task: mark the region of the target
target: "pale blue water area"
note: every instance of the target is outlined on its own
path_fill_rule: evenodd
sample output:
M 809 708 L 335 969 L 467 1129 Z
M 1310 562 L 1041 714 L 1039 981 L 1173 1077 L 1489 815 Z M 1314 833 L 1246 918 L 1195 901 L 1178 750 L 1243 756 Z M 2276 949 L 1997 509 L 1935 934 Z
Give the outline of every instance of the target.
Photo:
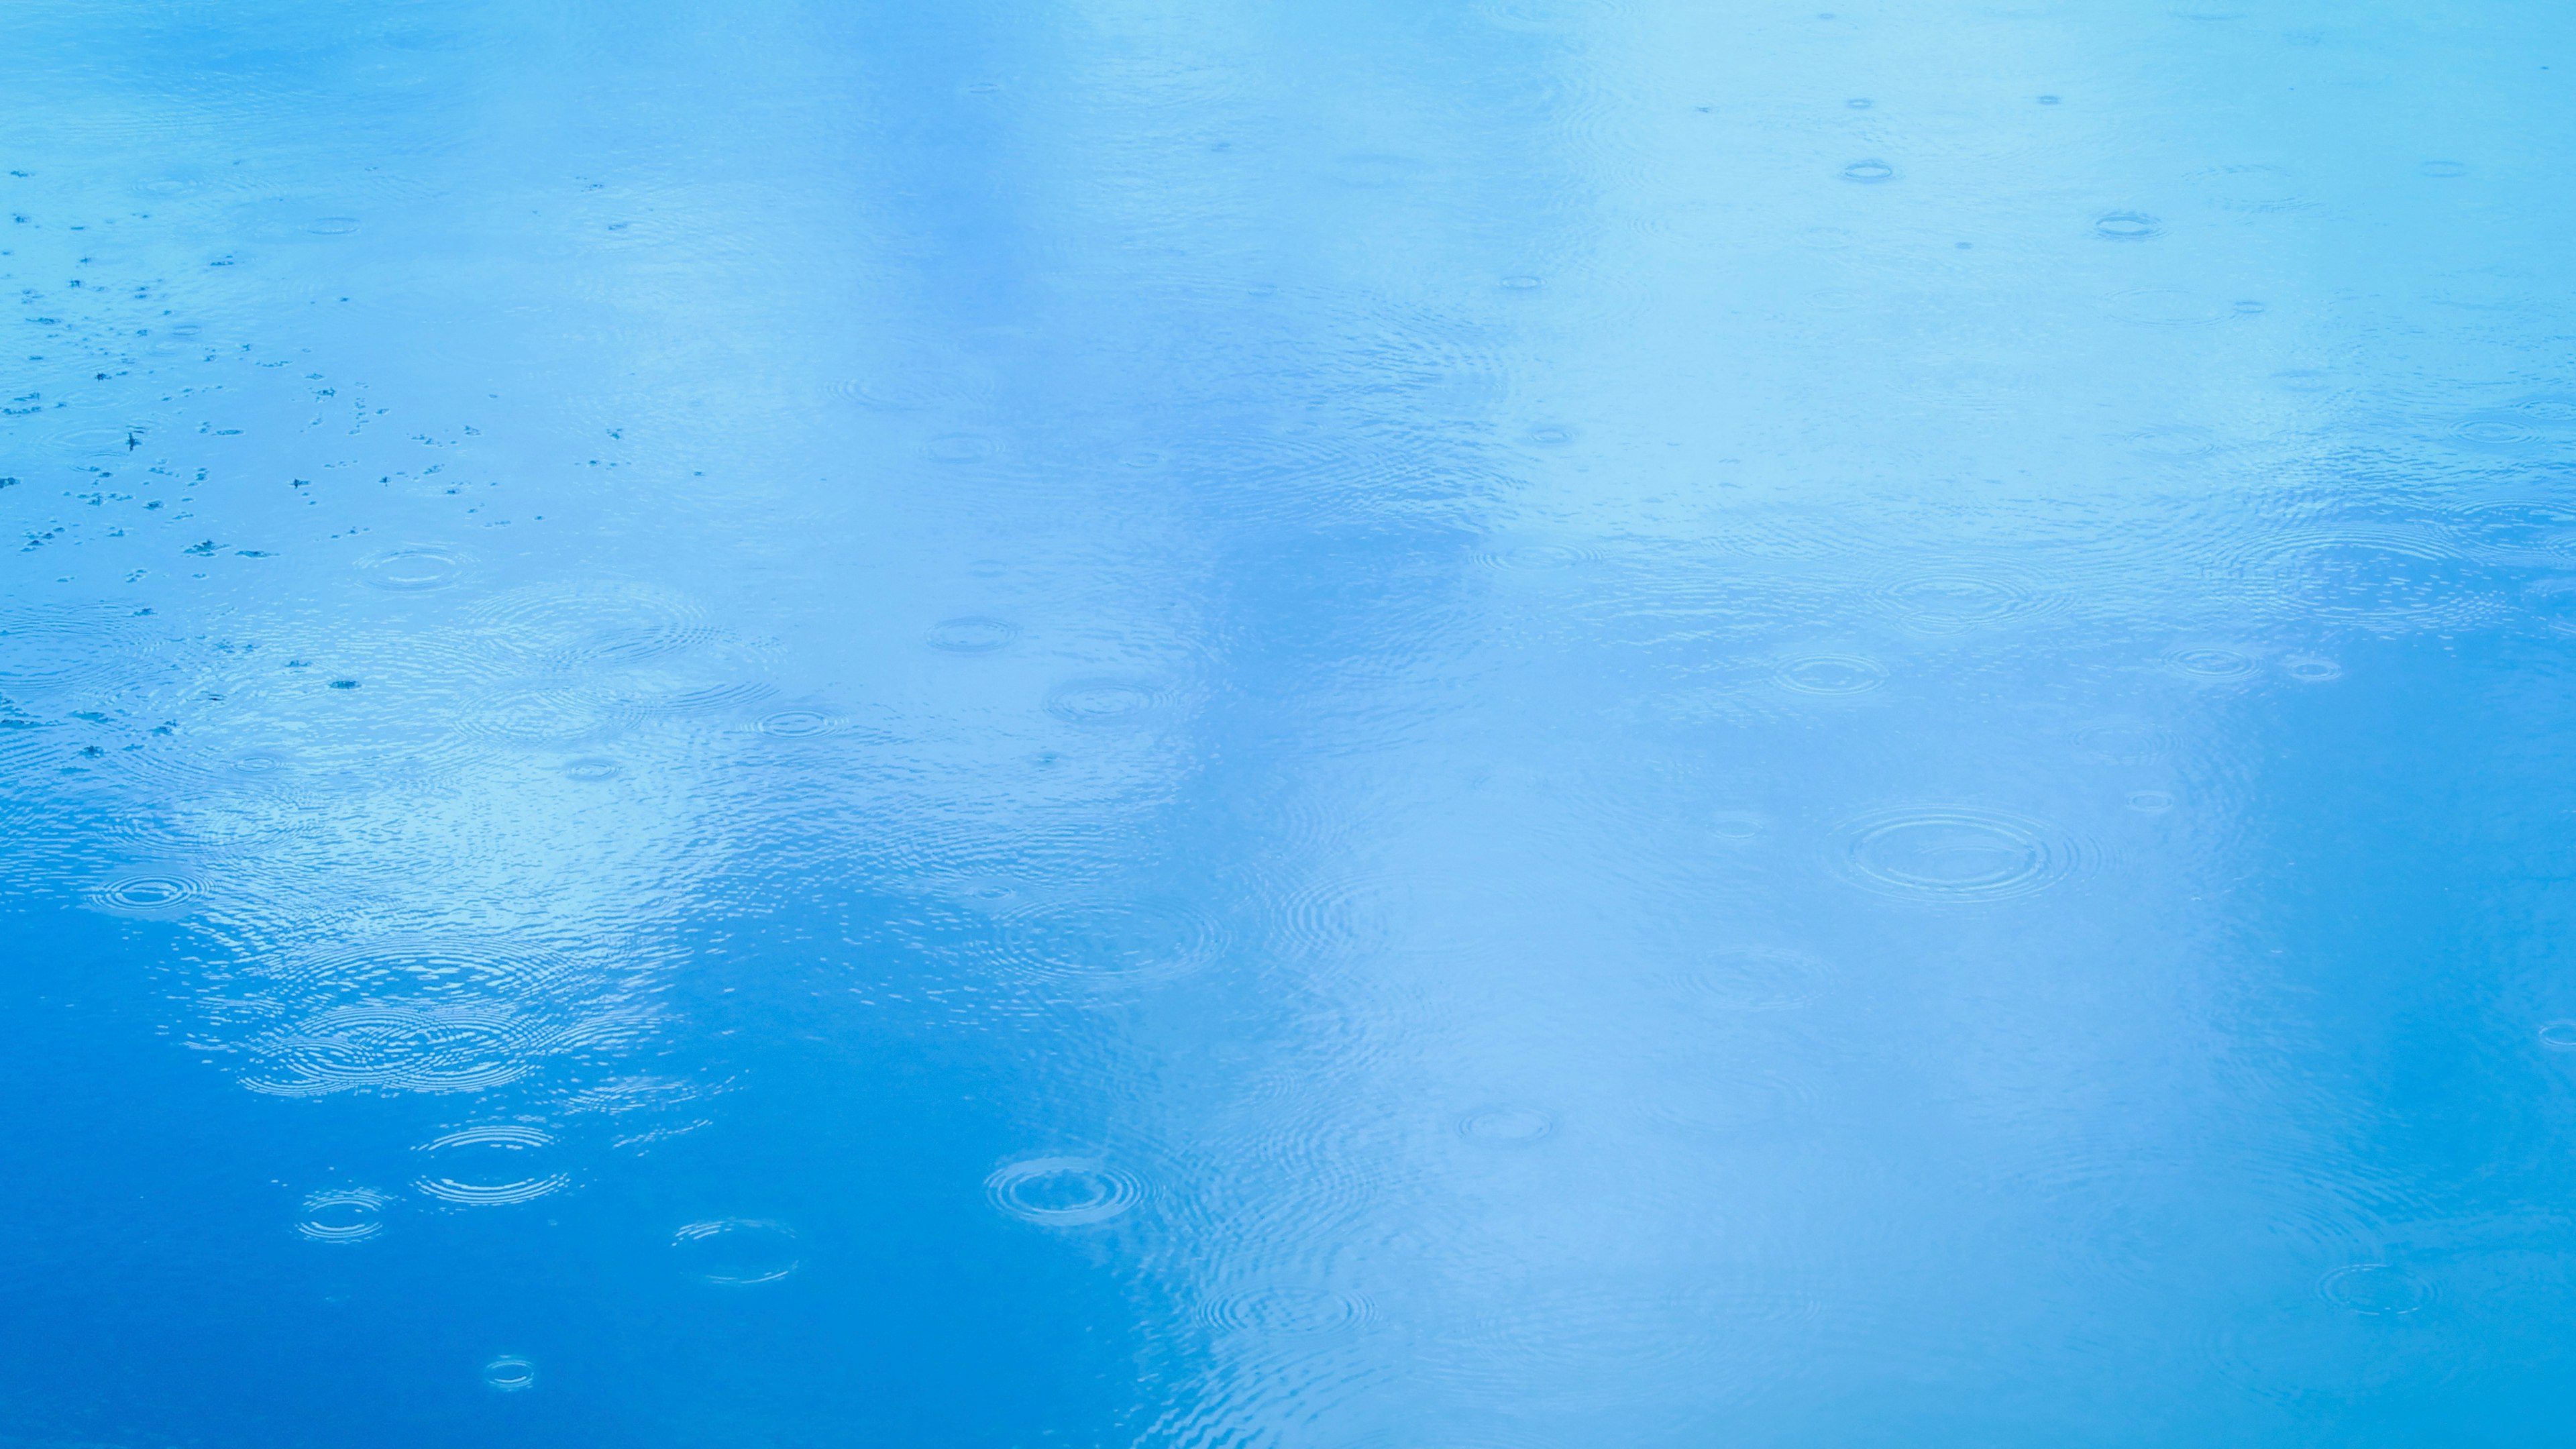
M 1573 1449 L 1789 1446 L 2543 1445 L 2576 1439 L 2576 732 L 2576 9 L 2228 0 L 1780 5 L 1607 0 L 1195 4 L 15 3 L 0 98 L 8 325 L 0 456 L 0 1445 L 134 1449 L 408 1446 Z

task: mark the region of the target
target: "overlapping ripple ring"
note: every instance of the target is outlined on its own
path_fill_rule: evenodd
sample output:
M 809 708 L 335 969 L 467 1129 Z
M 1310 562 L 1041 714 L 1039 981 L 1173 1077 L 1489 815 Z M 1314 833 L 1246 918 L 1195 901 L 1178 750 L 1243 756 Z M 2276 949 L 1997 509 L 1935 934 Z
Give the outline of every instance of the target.
M 1880 599 L 1908 625 L 1928 633 L 1954 633 L 1998 623 L 2037 611 L 2042 600 L 2038 590 L 2025 581 L 2001 572 L 1924 573 L 1892 583 L 1880 591 Z
M 1197 1314 L 1204 1325 L 1218 1332 L 1263 1336 L 1309 1336 L 1336 1333 L 1358 1328 L 1374 1318 L 1374 1307 L 1366 1297 L 1315 1287 L 1274 1285 L 1242 1289 L 1214 1297 L 1202 1303 Z
M 203 886 L 192 877 L 171 872 L 155 872 L 120 879 L 101 889 L 95 899 L 102 908 L 120 914 L 143 916 L 159 916 L 184 911 L 196 902 L 203 893 Z
M 1165 980 L 1204 970 L 1221 956 L 1225 937 L 1215 923 L 1187 904 L 1112 901 L 1051 904 L 1018 913 L 1008 919 L 1005 932 L 1012 965 L 1044 976 L 1106 984 Z
M 274 1095 L 300 1096 L 366 1088 L 436 1092 L 481 1090 L 510 1082 L 532 1070 L 535 1046 L 526 1023 L 485 1010 L 386 1004 L 341 1007 L 316 1014 L 273 1043 L 267 1055 L 285 1070 L 283 1078 L 255 1077 L 244 1081 L 251 1089 Z
M 311 1240 L 330 1243 L 355 1243 L 375 1236 L 383 1230 L 382 1213 L 394 1200 L 387 1194 L 364 1188 L 320 1190 L 307 1196 L 302 1203 L 303 1218 L 297 1224 L 297 1232 Z
M 802 1262 L 796 1251 L 797 1233 L 785 1223 L 768 1219 L 726 1218 L 691 1222 L 673 1232 L 672 1246 L 681 1254 L 690 1276 L 699 1282 L 721 1287 L 748 1287 L 780 1281 L 797 1271 Z
M 423 1194 L 451 1203 L 473 1206 L 511 1205 L 533 1200 L 563 1188 L 570 1179 L 562 1172 L 527 1173 L 514 1158 L 553 1146 L 555 1138 L 538 1128 L 517 1124 L 492 1124 L 463 1129 L 426 1142 L 417 1150 L 434 1155 L 443 1164 L 415 1180 L 414 1187 Z M 468 1161 L 484 1164 L 483 1169 L 461 1177 Z
M 1143 1200 L 1146 1191 L 1141 1179 L 1098 1158 L 1057 1156 L 1022 1160 L 1000 1167 L 986 1179 L 987 1194 L 995 1207 L 1012 1216 L 1043 1226 L 1065 1228 L 1099 1224 L 1123 1215 Z
M 1873 892 L 1898 899 L 1938 903 L 1968 903 L 2009 899 L 2037 893 L 2074 875 L 2087 861 L 2081 841 L 2045 821 L 1981 807 L 1942 805 L 1881 810 L 1844 824 L 1833 836 L 1832 863 L 1847 880 Z
M 1795 1009 L 1813 1003 L 1831 982 L 1834 972 L 1825 961 L 1802 952 L 1761 946 L 1722 948 L 1697 960 L 1677 974 L 1682 988 L 1718 1007 L 1734 1011 L 1765 1012 Z

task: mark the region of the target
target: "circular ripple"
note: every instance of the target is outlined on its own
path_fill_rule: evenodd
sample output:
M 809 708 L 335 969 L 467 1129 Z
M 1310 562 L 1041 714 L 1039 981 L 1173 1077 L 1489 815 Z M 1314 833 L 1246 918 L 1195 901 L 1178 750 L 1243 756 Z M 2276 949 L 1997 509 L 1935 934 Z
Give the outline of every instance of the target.
M 472 556 L 461 550 L 439 545 L 409 545 L 362 559 L 358 566 L 369 584 L 380 589 L 404 592 L 425 591 L 448 587 L 465 578 L 472 571 Z
M 417 1191 L 449 1203 L 478 1206 L 524 1203 L 561 1189 L 570 1179 L 562 1172 L 530 1172 L 531 1155 L 555 1145 L 552 1136 L 536 1128 L 513 1124 L 497 1124 L 469 1128 L 435 1139 L 416 1150 L 431 1154 L 435 1166 L 413 1183 Z
M 2356 524 L 2288 530 L 2263 537 L 2236 552 L 2226 565 L 2243 597 L 2253 606 L 2302 618 L 2387 630 L 2457 627 L 2474 623 L 2497 609 L 2489 578 L 2448 539 L 2425 529 Z
M 2400 1269 L 2384 1264 L 2354 1264 L 2328 1272 L 2318 1284 L 2318 1293 L 2329 1302 L 2354 1313 L 2373 1316 L 2410 1314 L 2432 1303 L 2435 1294 L 2432 1285 Z
M 982 434 L 966 433 L 951 433 L 932 438 L 925 449 L 928 456 L 939 461 L 957 463 L 978 461 L 994 456 L 998 446 L 994 439 Z
M 1018 631 L 1015 625 L 1003 620 L 984 616 L 966 616 L 942 621 L 932 627 L 928 636 L 930 647 L 951 653 L 970 654 L 989 653 L 1007 646 L 1016 638 Z
M 2013 814 L 1970 807 L 1925 807 L 1883 811 L 1846 824 L 1836 835 L 1834 861 L 1852 882 L 1882 895 L 1925 902 L 1970 902 L 2000 900 L 2033 894 L 2068 878 L 2084 861 L 2079 842 L 2049 824 Z
M 1835 976 L 1829 964 L 1805 953 L 1762 947 L 1735 947 L 1712 952 L 1678 973 L 1678 982 L 1696 997 L 1727 1010 L 1755 1012 L 1786 1010 L 1806 1006 L 1819 997 Z
M 2256 673 L 2257 661 L 2246 653 L 2218 646 L 2191 646 L 2170 651 L 2161 659 L 2164 666 L 2172 672 L 2191 679 L 2214 681 L 2243 679 Z
M 2554 1051 L 2576 1051 L 2576 1020 L 2560 1020 L 2547 1023 L 2538 1029 L 2537 1036 L 2544 1046 Z
M 333 1243 L 354 1243 L 374 1237 L 383 1230 L 382 1213 L 394 1200 L 385 1194 L 362 1188 L 323 1190 L 306 1196 L 302 1204 L 303 1214 L 296 1231 L 310 1240 Z
M 645 714 L 640 704 L 587 684 L 554 684 L 511 687 L 486 694 L 467 705 L 462 713 L 462 726 L 470 734 L 517 744 L 540 746 L 574 745 L 612 737 L 636 726 Z
M 311 948 L 288 958 L 271 969 L 275 978 L 304 990 L 344 997 L 408 998 L 417 1005 L 470 1006 L 504 998 L 526 1001 L 565 981 L 569 968 L 564 961 L 547 953 L 469 936 L 390 935 Z
M 102 908 L 121 914 L 155 917 L 185 911 L 202 896 L 202 885 L 191 877 L 167 873 L 153 873 L 124 878 L 100 890 L 95 898 Z
M 1501 1147 L 1518 1147 L 1532 1145 L 1552 1135 L 1556 1124 L 1552 1115 L 1536 1108 L 1512 1105 L 1495 1105 L 1477 1109 L 1461 1115 L 1454 1124 L 1459 1135 L 1479 1145 Z
M 1205 915 L 1186 905 L 1103 902 L 1060 904 L 1036 908 L 1009 918 L 1005 934 L 1010 964 L 1051 977 L 1102 983 L 1122 983 L 1169 979 L 1202 970 L 1218 959 L 1223 949 L 1223 933 Z
M 1887 671 L 1874 661 L 1859 656 L 1819 655 L 1789 661 L 1774 672 L 1774 682 L 1786 689 L 1811 695 L 1848 695 L 1874 690 L 1884 683 Z
M 730 1218 L 689 1223 L 675 1231 L 671 1244 L 683 1263 L 683 1271 L 695 1281 L 721 1287 L 743 1287 L 775 1282 L 792 1275 L 801 1265 L 796 1232 L 786 1224 L 774 1220 Z
M 2115 211 L 2100 216 L 2094 224 L 2094 233 L 2101 238 L 2119 241 L 2134 241 L 2148 239 L 2160 234 L 2163 228 L 2160 219 L 2144 213 L 2132 211 Z
M 1222 1332 L 1261 1336 L 1320 1335 L 1357 1329 L 1374 1317 L 1371 1305 L 1363 1298 L 1320 1288 L 1272 1286 L 1246 1289 L 1214 1298 L 1201 1306 L 1198 1317 L 1207 1327 Z
M 2147 763 L 2164 757 L 2171 750 L 2172 738 L 2166 730 L 2151 723 L 2128 720 L 2107 720 L 2090 725 L 2076 732 L 2075 742 L 2085 755 L 2104 762 L 2127 764 Z
M 2341 666 L 2333 660 L 2317 656 L 2297 655 L 2282 660 L 2283 671 L 2293 679 L 2305 683 L 2323 683 L 2339 678 L 2343 672 Z
M 2454 521 L 2454 531 L 2473 555 L 2498 563 L 2556 565 L 2576 561 L 2576 509 L 2549 502 L 2500 502 L 2464 510 Z
M 560 771 L 566 778 L 583 783 L 600 783 L 618 778 L 625 773 L 625 767 L 617 759 L 601 756 L 585 756 L 565 762 Z
M 1491 1312 L 1456 1315 L 1420 1347 L 1418 1373 L 1436 1385 L 1489 1402 L 1546 1410 L 1606 1409 L 1687 1396 L 1695 1402 L 1748 1393 L 1799 1361 L 1811 1331 L 1812 1305 L 1784 1296 L 1701 1292 L 1667 1283 L 1594 1279 L 1564 1281 L 1514 1294 L 1512 1302 Z
M 1139 1179 L 1098 1159 L 1078 1157 L 1045 1157 L 1008 1164 L 986 1178 L 987 1193 L 996 1208 L 1023 1220 L 1051 1227 L 1074 1227 L 1104 1222 L 1122 1215 L 1142 1201 L 1145 1187 Z
M 1064 682 L 1050 691 L 1046 699 L 1046 712 L 1063 721 L 1086 725 L 1110 725 L 1136 720 L 1150 715 L 1161 702 L 1161 696 L 1151 684 L 1137 679 L 1113 677 L 1088 677 Z
M 1766 818 L 1757 812 L 1738 810 L 1715 811 L 1707 818 L 1711 833 L 1723 839 L 1739 841 L 1752 839 L 1763 833 L 1767 826 Z
M 2234 210 L 2260 212 L 2286 210 L 2302 204 L 2292 173 L 2273 165 L 2253 164 L 2218 167 L 2197 173 L 2192 179 L 2200 183 L 2212 204 Z
M 468 617 L 489 642 L 533 658 L 550 658 L 558 663 L 579 665 L 605 652 L 613 656 L 621 646 L 631 650 L 635 639 L 674 638 L 689 640 L 702 636 L 702 610 L 683 595 L 642 585 L 599 581 L 516 589 L 479 602 Z
M 1543 539 L 1539 540 L 1491 540 L 1478 553 L 1479 560 L 1492 567 L 1529 572 L 1546 572 L 1574 568 L 1594 561 L 1598 557 L 1594 551 L 1572 543 Z
M 1880 184 L 1894 179 L 1897 173 L 1894 167 L 1885 161 L 1876 159 L 1863 159 L 1847 164 L 1840 173 L 1844 180 L 1864 184 Z
M 845 721 L 834 715 L 808 709 L 789 709 L 765 715 L 756 722 L 755 727 L 760 733 L 781 738 L 808 738 L 839 733 L 847 727 Z
M 2139 813 L 2152 814 L 2162 813 L 2171 809 L 2175 803 L 2175 799 L 2170 793 L 2154 790 L 2141 790 L 2129 793 L 2123 800 L 2126 807 Z
M 2239 314 L 2232 301 L 2202 293 L 2175 289 L 2137 289 L 2118 294 L 2109 299 L 2108 312 L 2118 320 L 2144 326 L 2183 326 L 2211 324 Z
M 320 1013 L 271 1043 L 266 1054 L 278 1069 L 273 1075 L 250 1079 L 245 1085 L 275 1095 L 313 1095 L 364 1088 L 434 1092 L 485 1090 L 517 1079 L 533 1068 L 531 1033 L 524 1022 L 482 1011 L 369 1005 L 346 1007 Z
M 1983 574 L 1940 574 L 1920 576 L 1894 584 L 1881 592 L 1880 598 L 1907 624 L 1922 631 L 1940 633 L 1959 632 L 2004 621 L 2034 611 L 2038 597 L 2030 587 L 2012 578 Z
M 526 1358 L 514 1355 L 504 1355 L 487 1362 L 482 1371 L 483 1380 L 492 1389 L 502 1392 L 520 1392 L 532 1388 L 536 1382 L 536 1371 L 533 1364 Z

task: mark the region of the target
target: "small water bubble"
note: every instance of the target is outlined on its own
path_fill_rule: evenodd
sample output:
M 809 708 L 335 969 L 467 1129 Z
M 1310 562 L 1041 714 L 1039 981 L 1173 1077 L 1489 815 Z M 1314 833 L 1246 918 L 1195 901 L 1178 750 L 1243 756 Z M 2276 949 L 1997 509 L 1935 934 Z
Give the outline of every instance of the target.
M 318 235 L 344 235 L 356 231 L 360 224 L 358 218 L 347 216 L 328 216 L 314 219 L 307 224 L 306 231 Z
M 1554 447 L 1561 446 L 1571 441 L 1573 435 L 1569 429 L 1553 426 L 1546 426 L 1532 430 L 1528 436 L 1531 442 L 1541 447 Z
M 1883 160 L 1865 159 L 1847 164 L 1839 174 L 1848 181 L 1865 184 L 1877 184 L 1893 180 L 1898 173 L 1893 166 Z
M 1556 1125 L 1555 1117 L 1546 1112 L 1532 1107 L 1497 1104 L 1461 1114 L 1456 1123 L 1457 1132 L 1469 1141 L 1488 1146 L 1515 1147 L 1532 1145 L 1552 1135 Z
M 2162 225 L 2158 218 L 2144 213 L 2129 211 L 2117 211 L 2101 215 L 2094 223 L 2095 235 L 2111 240 L 2130 241 L 2149 239 L 2161 233 Z
M 2061 99 L 2058 95 L 2049 94 L 2036 97 L 2037 104 L 2054 106 L 2061 103 Z
M 2419 164 L 2419 173 L 2429 178 L 2450 179 L 2462 177 L 2468 174 L 2471 168 L 2466 164 L 2455 160 L 2429 160 Z
M 801 1265 L 796 1232 L 787 1225 L 776 1220 L 729 1218 L 689 1223 L 676 1230 L 671 1241 L 686 1274 L 697 1282 L 722 1287 L 744 1287 L 777 1282 L 796 1272 Z
M 584 783 L 600 783 L 618 778 L 625 773 L 625 766 L 617 760 L 602 756 L 586 756 L 567 761 L 560 769 L 565 778 Z
M 489 1361 L 482 1369 L 483 1381 L 492 1389 L 502 1392 L 522 1392 L 535 1386 L 537 1375 L 533 1363 L 526 1358 L 515 1355 L 502 1355 Z
M 1538 288 L 1541 284 L 1541 279 L 1537 276 L 1525 274 L 1517 274 L 1503 277 L 1502 284 L 1505 288 L 1515 290 L 1529 290 Z
M 1006 1164 L 986 1179 L 987 1194 L 997 1208 L 1017 1218 L 1049 1227 L 1077 1227 L 1109 1221 L 1131 1210 L 1144 1198 L 1144 1185 L 1136 1177 L 1093 1157 L 1043 1157 Z
M 2172 808 L 2175 803 L 2174 797 L 2167 792 L 2155 790 L 2140 790 L 2129 793 L 2124 800 L 2126 807 L 2133 811 L 2146 814 L 2164 813 Z

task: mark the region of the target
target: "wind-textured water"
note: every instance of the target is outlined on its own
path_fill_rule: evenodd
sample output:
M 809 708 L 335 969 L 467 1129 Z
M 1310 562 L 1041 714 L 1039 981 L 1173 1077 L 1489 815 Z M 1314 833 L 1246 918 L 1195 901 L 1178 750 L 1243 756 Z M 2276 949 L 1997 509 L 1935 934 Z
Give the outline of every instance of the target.
M 1698 1449 L 1702 1446 L 2529 1446 L 2568 1442 L 2576 1297 L 2576 9 L 2538 2 L 1465 0 L 1243 4 L 16 0 L 0 71 L 0 560 L 0 1445 L 12 1449 L 841 1449 Z

